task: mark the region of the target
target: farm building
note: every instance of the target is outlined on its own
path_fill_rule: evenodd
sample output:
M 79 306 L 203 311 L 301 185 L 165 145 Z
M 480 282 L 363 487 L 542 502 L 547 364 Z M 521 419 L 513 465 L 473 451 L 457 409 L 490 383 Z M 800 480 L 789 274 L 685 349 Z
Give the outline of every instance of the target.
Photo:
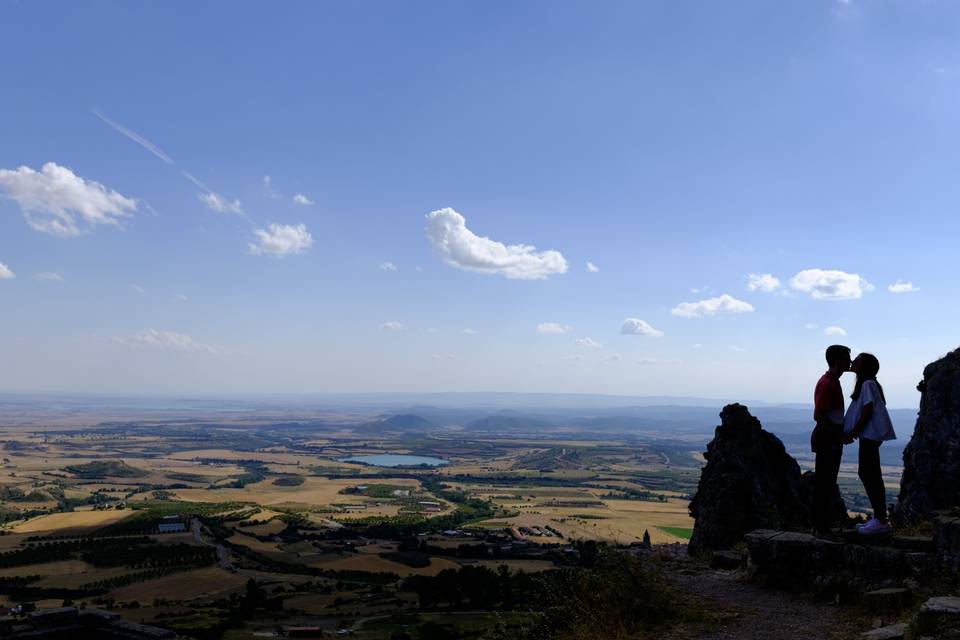
M 187 529 L 187 520 L 183 516 L 177 515 L 170 516 L 165 516 L 158 525 L 158 533 L 168 533 L 185 532 Z

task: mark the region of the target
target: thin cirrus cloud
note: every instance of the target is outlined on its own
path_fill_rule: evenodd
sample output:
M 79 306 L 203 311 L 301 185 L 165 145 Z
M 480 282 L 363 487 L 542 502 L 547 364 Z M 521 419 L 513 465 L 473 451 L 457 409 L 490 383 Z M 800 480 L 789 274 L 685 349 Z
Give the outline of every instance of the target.
M 293 203 L 298 205 L 305 206 L 310 206 L 316 203 L 310 199 L 306 196 L 298 192 L 293 198 Z
M 174 164 L 173 159 L 156 145 L 137 133 L 107 117 L 95 108 L 92 112 L 102 121 L 109 126 L 129 139 L 135 142 L 163 161 L 167 164 Z
M 536 328 L 537 332 L 543 334 L 565 334 L 572 330 L 572 326 L 551 322 L 545 322 L 543 323 L 539 323 Z
M 676 358 L 672 359 L 644 358 L 642 358 L 635 363 L 642 366 L 671 365 L 676 365 L 681 364 L 681 360 Z
M 769 293 L 779 289 L 781 284 L 779 279 L 770 274 L 760 274 L 752 273 L 747 276 L 748 281 L 747 286 L 748 290 Z
M 471 336 L 479 334 L 478 333 L 478 331 L 468 327 L 469 328 L 466 328 L 462 329 L 461 333 L 465 335 Z
M 843 328 L 836 326 L 829 326 L 824 329 L 824 334 L 830 336 L 846 336 L 847 332 Z
M 167 350 L 183 353 L 216 354 L 220 351 L 213 346 L 201 343 L 197 341 L 189 335 L 177 332 L 165 330 L 159 330 L 151 328 L 129 337 L 114 338 L 115 342 L 126 346 Z
M 405 329 L 405 325 L 398 321 L 387 321 L 379 325 L 379 330 L 384 331 L 401 331 Z
M 573 342 L 575 346 L 581 346 L 591 348 L 602 348 L 603 345 L 589 337 L 575 339 Z
M 280 257 L 302 254 L 312 246 L 313 238 L 304 224 L 295 225 L 285 225 L 273 223 L 266 229 L 255 229 L 254 233 L 258 239 L 256 243 L 249 243 L 249 253 L 253 255 L 270 255 Z
M 723 294 L 720 296 L 695 302 L 683 302 L 671 310 L 672 315 L 687 318 L 698 318 L 710 316 L 750 313 L 754 311 L 754 307 L 748 303 L 737 299 L 727 294 Z
M 656 329 L 644 320 L 637 318 L 626 318 L 623 322 L 621 328 L 621 334 L 626 335 L 639 335 L 653 337 L 660 337 L 664 335 L 663 331 Z
M 555 250 L 537 251 L 535 247 L 528 245 L 507 245 L 476 234 L 466 227 L 465 218 L 452 208 L 442 208 L 427 215 L 426 233 L 429 240 L 447 264 L 463 270 L 488 274 L 498 274 L 510 279 L 536 280 L 567 272 L 567 261 L 561 253 Z
M 836 300 L 859 299 L 866 292 L 873 291 L 873 286 L 865 279 L 858 274 L 835 270 L 808 269 L 798 272 L 790 281 L 791 288 L 800 292 L 807 293 L 813 298 L 819 300 Z
M 61 283 L 64 282 L 63 276 L 58 273 L 54 272 L 40 272 L 33 275 L 36 280 L 55 282 Z
M 0 263 L 0 280 L 4 280 L 11 279 L 15 278 L 15 274 L 8 266 L 1 262 Z
M 82 178 L 69 169 L 52 162 L 46 162 L 39 172 L 27 166 L 21 166 L 14 170 L 0 169 L 0 191 L 19 205 L 25 216 L 27 223 L 35 230 L 63 237 L 73 237 L 79 235 L 82 227 L 92 228 L 98 225 L 119 226 L 123 219 L 133 214 L 137 209 L 137 201 L 107 188 L 100 183 Z
M 391 262 L 387 261 L 379 264 L 379 269 L 383 271 L 397 271 L 397 266 Z
M 589 273 L 596 273 L 600 271 L 600 269 L 593 263 L 589 261 L 586 264 L 585 270 Z
M 892 284 L 888 285 L 888 291 L 895 294 L 911 293 L 919 291 L 918 287 L 914 286 L 912 282 L 904 282 L 900 280 Z

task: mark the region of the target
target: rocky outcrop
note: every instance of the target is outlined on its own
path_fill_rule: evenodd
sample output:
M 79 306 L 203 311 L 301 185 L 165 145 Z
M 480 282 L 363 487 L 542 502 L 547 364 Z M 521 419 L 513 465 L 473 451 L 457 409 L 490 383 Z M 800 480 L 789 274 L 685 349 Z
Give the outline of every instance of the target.
M 757 529 L 810 529 L 810 484 L 802 479 L 798 463 L 786 451 L 782 442 L 774 435 L 764 430 L 758 420 L 749 413 L 748 408 L 736 403 L 725 407 L 720 415 L 721 421 L 705 454 L 707 462 L 702 472 L 697 491 L 690 505 L 690 513 L 696 522 L 689 546 L 691 553 L 728 549 L 740 542 L 747 532 Z
M 894 510 L 894 524 L 907 525 L 930 519 L 936 511 L 960 506 L 960 348 L 927 366 L 918 388 L 921 392 L 920 410 L 913 436 L 904 451 L 904 468 L 898 502 Z

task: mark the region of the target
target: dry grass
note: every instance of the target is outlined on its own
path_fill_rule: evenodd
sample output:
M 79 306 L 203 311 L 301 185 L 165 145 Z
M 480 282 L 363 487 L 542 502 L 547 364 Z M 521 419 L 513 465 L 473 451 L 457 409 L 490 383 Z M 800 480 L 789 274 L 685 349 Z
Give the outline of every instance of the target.
M 63 513 L 57 513 L 36 517 L 16 525 L 12 530 L 16 533 L 30 534 L 42 532 L 91 529 L 101 527 L 123 519 L 133 514 L 131 510 L 116 511 L 111 509 L 106 511 L 78 511 Z
M 212 567 L 179 573 L 122 587 L 111 592 L 110 595 L 120 601 L 128 601 L 132 600 L 147 601 L 156 598 L 187 600 L 204 596 L 213 596 L 239 589 L 245 585 L 247 578 L 239 574 L 231 573 L 219 568 Z
M 450 560 L 439 558 L 432 558 L 429 566 L 421 568 L 414 568 L 382 558 L 377 555 L 360 553 L 328 560 L 310 563 L 310 566 L 326 569 L 339 570 L 354 570 L 372 572 L 387 572 L 397 574 L 401 576 L 416 575 L 425 575 L 432 576 L 447 568 L 457 569 L 460 565 Z

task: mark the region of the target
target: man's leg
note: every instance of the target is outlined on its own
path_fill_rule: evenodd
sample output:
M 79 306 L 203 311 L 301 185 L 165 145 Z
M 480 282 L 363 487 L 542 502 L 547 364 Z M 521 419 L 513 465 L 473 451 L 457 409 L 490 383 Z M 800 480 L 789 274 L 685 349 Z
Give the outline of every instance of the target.
M 828 533 L 834 521 L 833 506 L 833 501 L 837 485 L 837 478 L 843 449 L 839 447 L 832 447 L 816 453 L 815 464 L 815 474 L 812 513 L 813 526 L 816 531 L 822 533 Z

